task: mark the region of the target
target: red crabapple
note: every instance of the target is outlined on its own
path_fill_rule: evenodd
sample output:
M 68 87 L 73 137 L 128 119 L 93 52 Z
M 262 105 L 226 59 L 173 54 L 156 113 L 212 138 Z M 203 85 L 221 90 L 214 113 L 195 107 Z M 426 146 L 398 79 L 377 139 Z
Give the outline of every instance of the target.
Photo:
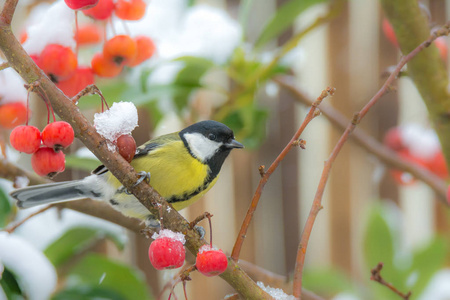
M 170 232 L 170 230 L 161 230 L 160 233 L 151 244 L 148 252 L 150 261 L 154 267 L 158 270 L 178 268 L 182 266 L 184 262 L 185 258 L 185 249 L 182 241 L 176 238 L 169 236 L 167 236 L 163 233 Z M 176 233 L 171 232 L 171 234 L 176 235 Z
M 196 267 L 199 272 L 206 276 L 210 277 L 218 275 L 222 273 L 226 270 L 228 263 L 227 257 L 221 249 L 216 249 L 208 245 L 203 245 L 200 249 L 197 255 L 196 260 Z
M 117 139 L 116 143 L 118 150 L 119 154 L 123 157 L 129 162 L 131 162 L 135 154 L 136 150 L 136 143 L 134 139 L 131 135 L 125 134 L 127 135 L 122 135 Z
M 38 150 L 41 144 L 41 134 L 38 128 L 32 126 L 26 125 L 22 125 L 14 128 L 10 135 L 10 142 L 12 147 L 18 151 L 23 152 L 28 154 L 32 154 Z
M 40 147 L 36 152 L 32 154 L 31 159 L 31 164 L 33 169 L 38 175 L 52 177 L 58 173 L 64 171 L 65 167 L 65 154 L 61 151 L 55 151 L 51 148 L 45 147 Z
M 69 146 L 73 142 L 74 138 L 74 133 L 73 129 L 70 124 L 64 121 L 57 121 L 47 125 L 42 132 L 42 140 L 43 144 L 47 146 L 56 150 L 60 150 Z

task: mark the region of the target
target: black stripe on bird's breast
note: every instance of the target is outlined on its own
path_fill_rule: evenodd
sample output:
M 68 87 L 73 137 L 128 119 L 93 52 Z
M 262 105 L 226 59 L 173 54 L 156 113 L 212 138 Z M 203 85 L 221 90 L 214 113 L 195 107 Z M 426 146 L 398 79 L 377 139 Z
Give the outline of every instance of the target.
M 203 184 L 193 191 L 184 193 L 185 194 L 169 197 L 171 198 L 166 199 L 169 203 L 173 203 L 187 201 L 191 199 L 192 197 L 196 196 L 207 189 L 212 181 L 214 180 L 217 174 L 213 175 L 215 176 L 210 176 L 213 174 L 210 174 L 205 180 Z

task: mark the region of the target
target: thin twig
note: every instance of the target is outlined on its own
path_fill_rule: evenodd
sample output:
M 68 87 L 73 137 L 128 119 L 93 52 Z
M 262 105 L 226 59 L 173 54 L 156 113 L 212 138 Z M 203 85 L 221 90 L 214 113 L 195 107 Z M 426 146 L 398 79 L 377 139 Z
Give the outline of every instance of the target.
M 29 215 L 25 218 L 15 224 L 1 231 L 4 231 L 10 233 L 14 232 L 18 227 L 22 225 L 30 219 L 37 215 L 38 215 L 44 212 L 53 207 L 53 205 L 49 205 Z
M 350 136 L 351 140 L 370 153 L 374 154 L 380 161 L 388 166 L 408 173 L 427 184 L 440 197 L 436 198 L 446 205 L 450 205 L 446 200 L 447 184 L 443 179 L 421 166 L 411 162 L 401 157 L 394 151 L 385 146 L 360 128 L 356 128 Z M 300 88 L 295 86 L 293 82 L 289 76 L 282 76 L 274 79 L 275 82 L 292 93 L 297 101 L 306 105 L 311 105 L 312 101 Z M 330 105 L 321 104 L 321 113 L 336 127 L 345 130 L 349 121 L 345 115 Z
M 383 263 L 380 262 L 376 267 L 371 270 L 372 275 L 370 279 L 374 281 L 379 282 L 380 284 L 385 286 L 401 297 L 405 300 L 409 300 L 409 299 L 411 295 L 411 291 L 405 294 L 401 292 L 394 286 L 390 283 L 384 280 L 382 276 L 381 275 L 381 271 L 383 267 Z
M 5 63 L 1 63 L 0 66 L 0 71 L 6 69 L 10 67 L 10 66 L 8 62 L 3 62 Z
M 102 108 L 102 113 L 104 110 L 104 106 L 105 104 L 108 110 L 109 108 L 107 102 L 99 88 L 95 85 L 93 84 L 87 86 L 76 95 L 70 99 L 74 104 L 77 104 L 80 98 L 81 98 L 87 95 L 92 95 L 96 94 L 100 96 L 101 100 Z
M 389 91 L 389 88 L 403 67 L 409 61 L 424 49 L 430 45 L 438 36 L 449 34 L 449 24 L 444 25 L 442 28 L 434 32 L 427 40 L 422 43 L 411 52 L 400 60 L 395 69 L 380 89 L 361 110 L 360 112 L 356 113 L 337 143 L 325 164 L 310 212 L 304 228 L 298 248 L 295 270 L 293 288 L 293 295 L 301 300 L 302 280 L 303 270 L 305 257 L 308 244 L 311 233 L 316 217 L 322 206 L 322 198 L 332 165 L 350 135 L 361 120 L 385 93 Z
M 280 163 L 292 148 L 303 132 L 306 127 L 309 123 L 316 115 L 316 109 L 325 97 L 329 95 L 333 95 L 335 88 L 326 88 L 312 105 L 308 113 L 303 122 L 297 131 L 289 142 L 261 178 L 258 186 L 252 199 L 250 206 L 243 222 L 234 246 L 232 251 L 231 258 L 236 261 L 238 260 L 240 253 L 246 234 L 254 213 L 258 204 L 260 198 L 264 187 L 272 173 L 274 172 Z M 260 173 L 261 175 L 261 168 Z

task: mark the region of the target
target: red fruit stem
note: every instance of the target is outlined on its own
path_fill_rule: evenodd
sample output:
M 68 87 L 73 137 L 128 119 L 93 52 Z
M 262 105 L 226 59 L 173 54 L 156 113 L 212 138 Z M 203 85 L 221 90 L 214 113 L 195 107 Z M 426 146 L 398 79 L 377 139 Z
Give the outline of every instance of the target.
M 125 31 L 126 35 L 131 36 L 131 32 L 128 26 L 126 21 L 121 19 L 120 19 Z
M 211 216 L 208 212 L 207 216 L 209 224 L 210 230 L 210 244 L 211 250 L 213 245 L 212 240 L 212 236 L 213 238 L 212 231 L 212 227 Z
M 185 297 L 186 300 L 188 300 L 186 288 L 186 281 L 184 280 L 182 281 L 183 285 L 183 289 Z
M 26 126 L 28 126 L 29 116 L 29 101 L 31 89 L 27 89 L 27 95 L 26 110 L 27 108 L 26 113 Z

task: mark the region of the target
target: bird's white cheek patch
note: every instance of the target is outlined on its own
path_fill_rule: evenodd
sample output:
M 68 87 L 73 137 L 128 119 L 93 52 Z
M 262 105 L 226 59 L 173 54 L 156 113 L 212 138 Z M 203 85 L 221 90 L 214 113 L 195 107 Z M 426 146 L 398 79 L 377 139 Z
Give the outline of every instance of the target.
M 198 133 L 185 133 L 184 136 L 190 148 L 192 153 L 201 161 L 205 161 L 212 157 L 218 150 L 222 144 L 214 141 L 210 140 L 203 135 Z

